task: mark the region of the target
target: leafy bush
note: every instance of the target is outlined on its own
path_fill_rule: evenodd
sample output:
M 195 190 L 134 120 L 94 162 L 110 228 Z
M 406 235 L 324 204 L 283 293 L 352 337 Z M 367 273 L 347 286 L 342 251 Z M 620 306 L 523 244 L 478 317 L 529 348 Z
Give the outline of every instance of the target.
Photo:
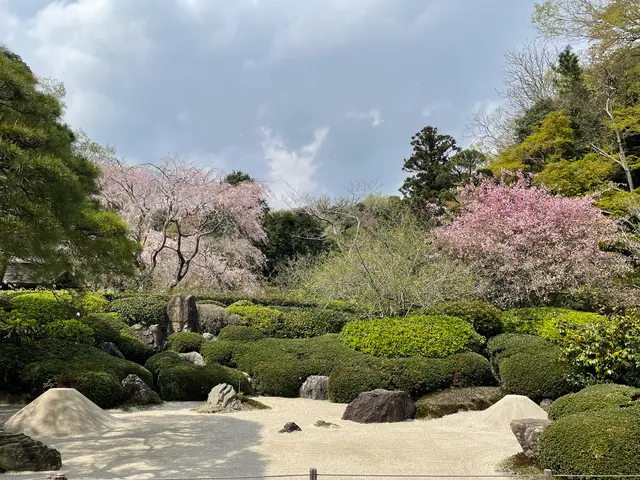
M 414 358 L 382 359 L 370 363 L 370 367 L 381 374 L 385 382 L 377 386 L 389 389 L 405 391 L 415 398 L 419 398 L 423 394 L 451 386 L 452 376 L 447 360 L 442 359 L 422 358 Z
M 339 333 L 347 322 L 351 319 L 351 315 L 335 310 L 316 308 L 296 308 L 286 307 L 280 309 L 281 313 L 278 330 L 274 332 L 274 336 L 281 338 L 307 338 L 319 336 L 332 333 Z
M 233 360 L 233 355 L 235 348 L 235 342 L 223 340 L 219 338 L 215 341 L 207 342 L 202 346 L 201 353 L 207 364 L 217 363 L 225 366 L 234 367 L 235 363 Z M 162 354 L 156 354 L 153 358 Z
M 558 308 L 544 307 L 536 308 L 524 308 L 505 311 L 502 315 L 502 320 L 505 331 L 515 333 L 524 333 L 537 335 L 547 340 L 559 343 L 564 341 L 559 329 L 560 325 L 569 326 L 574 326 L 583 325 L 591 323 L 602 323 L 607 321 L 606 317 L 593 313 Z
M 274 359 L 268 363 L 264 363 L 253 368 L 252 378 L 256 392 L 260 395 L 284 397 L 298 397 L 300 388 L 308 376 L 317 373 L 314 367 L 310 362 L 287 359 Z
M 329 381 L 328 392 L 330 401 L 338 403 L 349 403 L 355 399 L 360 393 L 384 387 L 386 383 L 382 375 L 371 368 L 359 366 L 336 366 L 332 371 L 329 377 Z
M 267 335 L 271 335 L 279 329 L 281 313 L 279 310 L 269 307 L 256 306 L 248 302 L 237 302 L 227 308 L 229 312 L 237 314 L 242 317 L 246 325 L 256 328 Z
M 552 403 L 549 409 L 549 419 L 556 420 L 567 415 L 584 412 L 604 410 L 606 409 L 628 407 L 633 405 L 634 401 L 640 397 L 640 390 L 626 385 L 606 384 L 600 384 L 587 387 L 575 393 L 571 393 L 559 398 Z
M 100 346 L 105 342 L 111 342 L 115 344 L 126 359 L 140 364 L 144 363 L 147 356 L 147 348 L 135 335 L 132 329 L 114 313 L 104 313 L 81 317 L 80 321 L 85 325 L 93 330 L 94 337 L 96 346 Z
M 502 328 L 501 311 L 488 303 L 480 301 L 456 301 L 436 305 L 428 310 L 426 314 L 433 315 L 442 315 L 460 318 L 472 324 L 474 328 L 479 334 L 489 338 L 502 333 Z
M 145 367 L 153 376 L 156 381 L 161 370 L 178 365 L 181 365 L 189 362 L 181 357 L 178 353 L 171 351 L 163 351 L 152 356 L 145 362 Z
M 599 322 L 577 326 L 561 325 L 560 330 L 565 339 L 565 356 L 576 371 L 579 378 L 584 381 L 596 381 L 603 382 L 612 381 L 640 386 L 640 330 L 640 323 L 636 315 L 617 316 L 606 322 Z
M 572 387 L 569 381 L 570 369 L 568 364 L 561 358 L 561 351 L 557 348 L 549 348 L 535 353 L 518 353 L 502 360 L 500 364 L 500 378 L 503 389 L 508 394 L 524 395 L 537 402 L 546 399 L 556 399 L 570 392 Z
M 79 320 L 57 320 L 47 324 L 44 328 L 44 335 L 47 337 L 69 342 L 76 342 L 88 344 L 94 344 L 94 333 L 92 329 Z
M 10 393 L 19 393 L 24 391 L 21 378 L 21 373 L 26 365 L 34 359 L 33 355 L 28 346 L 21 346 L 8 343 L 0 343 L 0 391 Z
M 452 378 L 451 384 L 455 387 L 488 386 L 496 385 L 497 382 L 492 372 L 491 366 L 488 360 L 484 357 L 476 353 L 470 352 L 455 355 L 447 359 L 448 363 L 448 367 Z
M 197 303 L 198 319 L 201 331 L 205 333 L 210 333 L 217 336 L 221 330 L 223 328 L 230 325 L 241 325 L 244 323 L 243 319 L 239 315 L 231 313 L 225 308 L 221 306 L 213 304 L 205 304 Z
M 204 338 L 201 334 L 193 332 L 176 332 L 168 336 L 168 343 L 169 349 L 178 353 L 199 352 L 202 346 L 205 342 Z
M 16 311 L 7 312 L 0 309 L 0 342 L 5 341 L 19 344 L 26 341 L 38 339 L 42 334 L 42 330 L 34 319 L 26 317 L 23 313 Z
M 59 320 L 65 320 L 75 318 L 77 313 L 71 305 L 62 297 L 55 295 L 51 292 L 38 292 L 36 293 L 26 293 L 16 296 L 11 299 L 11 305 L 12 309 L 16 310 L 27 318 L 35 319 L 39 325 L 50 323 Z
M 545 340 L 539 337 L 531 335 L 507 333 L 499 335 L 490 339 L 487 343 L 487 353 L 489 356 L 491 364 L 495 372 L 499 374 L 500 363 L 505 359 L 519 353 L 534 353 L 548 348 L 552 345 Z
M 142 324 L 147 326 L 157 324 L 166 328 L 168 326 L 167 307 L 167 301 L 161 298 L 153 296 L 138 296 L 134 297 L 126 297 L 112 301 L 109 306 L 109 310 L 119 314 L 129 325 Z
M 482 344 L 483 338 L 478 335 L 470 324 L 456 317 L 438 316 L 418 316 L 402 318 L 390 318 L 350 322 L 344 327 L 341 338 L 344 343 L 362 352 L 377 356 L 392 357 L 406 357 L 417 356 L 441 358 L 458 353 L 475 349 Z
M 631 408 L 591 411 L 564 416 L 549 426 L 542 435 L 539 442 L 539 464 L 543 468 L 567 475 L 636 475 L 640 469 L 640 409 Z
M 55 387 L 61 387 L 74 388 L 100 407 L 104 409 L 110 409 L 118 406 L 124 401 L 124 392 L 120 381 L 112 375 L 104 372 L 90 372 L 81 372 L 71 376 L 63 376 L 58 377 L 55 383 Z
M 222 383 L 228 383 L 243 392 L 248 392 L 248 382 L 245 376 L 239 371 L 218 365 L 197 366 L 187 362 L 175 364 L 159 369 L 157 384 L 158 391 L 162 399 L 168 401 L 204 401 L 213 387 Z
M 252 342 L 264 338 L 263 332 L 253 327 L 245 326 L 227 326 L 221 330 L 217 339 L 219 341 L 231 341 Z
M 109 303 L 102 295 L 87 293 L 85 293 L 74 299 L 74 303 L 81 311 L 85 315 L 89 314 L 93 314 L 106 313 Z

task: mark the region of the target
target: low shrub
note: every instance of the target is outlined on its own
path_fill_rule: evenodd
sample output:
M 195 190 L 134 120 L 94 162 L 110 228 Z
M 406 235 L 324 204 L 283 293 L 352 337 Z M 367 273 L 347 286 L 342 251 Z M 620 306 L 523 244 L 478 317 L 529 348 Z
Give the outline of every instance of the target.
M 104 372 L 83 372 L 68 376 L 62 375 L 57 378 L 55 382 L 55 387 L 61 387 L 74 388 L 100 407 L 104 409 L 110 409 L 119 406 L 124 401 L 124 392 L 120 381 L 112 375 Z
M 143 364 L 148 356 L 148 350 L 145 344 L 142 343 L 129 328 L 127 328 L 120 331 L 120 335 L 116 345 L 126 359 L 139 364 Z
M 44 292 L 24 293 L 16 296 L 11 299 L 11 308 L 21 313 L 24 317 L 34 319 L 41 325 L 53 322 L 57 320 L 66 320 L 77 317 L 77 312 L 65 298 L 65 296 L 43 291 Z
M 76 342 L 88 344 L 94 344 L 94 333 L 93 329 L 84 324 L 82 321 L 73 319 L 74 320 L 57 320 L 47 324 L 44 328 L 44 336 L 68 342 Z
M 525 395 L 534 401 L 539 402 L 544 399 L 556 399 L 572 391 L 572 386 L 569 380 L 571 371 L 567 362 L 561 359 L 561 350 L 557 348 L 548 348 L 535 353 L 518 353 L 502 360 L 500 364 L 500 378 L 503 389 L 508 394 Z
M 551 470 L 555 473 L 566 475 L 634 475 L 640 471 L 640 409 L 631 408 L 582 412 L 564 416 L 547 427 L 539 440 L 539 463 L 542 468 Z
M 169 349 L 178 353 L 199 352 L 202 346 L 205 342 L 204 338 L 201 334 L 193 332 L 177 332 L 170 335 L 167 340 Z
M 248 382 L 246 378 L 241 372 L 218 365 L 197 366 L 187 362 L 175 364 L 159 369 L 157 388 L 162 399 L 166 401 L 205 401 L 212 388 L 221 383 L 228 383 L 243 392 L 248 392 Z
M 274 332 L 274 336 L 281 338 L 309 338 L 334 333 L 339 333 L 347 322 L 352 319 L 353 316 L 340 311 L 328 309 L 314 308 L 298 308 L 286 307 L 280 309 L 281 313 L 278 330 Z
M 210 333 L 217 336 L 224 327 L 231 325 L 241 325 L 244 323 L 243 319 L 239 315 L 229 312 L 225 307 L 214 304 L 205 304 L 197 303 L 198 319 L 201 331 L 205 333 Z
M 495 373 L 499 374 L 500 363 L 505 359 L 519 353 L 534 353 L 548 348 L 552 345 L 542 338 L 532 335 L 507 333 L 499 335 L 490 339 L 487 343 L 486 350 Z
M 555 420 L 567 415 L 584 412 L 626 407 L 632 406 L 636 400 L 640 397 L 640 390 L 626 385 L 606 384 L 599 384 L 586 387 L 578 392 L 568 394 L 557 399 L 551 405 L 548 413 L 550 419 Z
M 279 310 L 269 307 L 258 306 L 254 305 L 249 302 L 237 302 L 227 308 L 229 312 L 239 315 L 243 320 L 245 325 L 253 327 L 268 335 L 275 333 L 280 328 L 280 321 L 281 313 Z
M 104 313 L 106 312 L 109 305 L 108 300 L 101 295 L 90 293 L 84 293 L 73 299 L 73 302 L 84 315 Z
M 483 356 L 473 352 L 468 352 L 455 355 L 447 359 L 449 369 L 451 376 L 451 385 L 455 387 L 489 386 L 497 385 L 497 381 L 493 374 L 491 366 L 488 360 Z
M 157 324 L 166 328 L 168 327 L 167 306 L 167 301 L 162 298 L 154 296 L 135 296 L 131 297 L 125 297 L 112 301 L 109 306 L 109 310 L 116 313 L 130 325 L 142 324 L 147 326 Z
M 563 343 L 563 337 L 558 329 L 562 325 L 568 325 L 572 326 L 583 325 L 591 323 L 606 323 L 607 318 L 595 313 L 548 307 L 539 307 L 537 308 L 524 308 L 505 311 L 502 315 L 502 321 L 506 332 L 532 334 L 537 335 L 547 340 L 559 343 Z
M 37 323 L 34 319 L 26 317 L 23 313 L 16 311 L 8 312 L 0 309 L 0 342 L 9 342 L 18 344 L 41 338 L 43 334 L 43 327 Z
M 371 368 L 360 366 L 341 366 L 339 365 L 334 368 L 329 376 L 328 392 L 330 401 L 338 403 L 351 403 L 360 393 L 384 387 L 387 383 L 383 376 L 378 372 Z
M 495 307 L 485 302 L 479 301 L 457 301 L 438 304 L 428 310 L 426 314 L 433 315 L 442 315 L 456 317 L 471 323 L 476 331 L 487 338 L 495 336 L 502 333 L 502 328 L 501 311 Z
M 149 358 L 145 363 L 145 367 L 152 375 L 155 381 L 156 381 L 161 370 L 178 365 L 188 363 L 188 361 L 182 358 L 178 353 L 171 351 L 165 351 L 163 352 L 157 353 Z
M 103 313 L 81 317 L 80 321 L 85 325 L 93 330 L 93 334 L 96 346 L 100 347 L 105 342 L 110 342 L 115 344 L 126 359 L 143 365 L 147 357 L 147 348 L 135 335 L 132 329 L 115 313 Z
M 381 374 L 384 382 L 375 388 L 382 387 L 393 390 L 401 390 L 406 392 L 414 398 L 418 398 L 427 393 L 451 386 L 452 376 L 447 360 L 443 359 L 423 358 L 409 358 L 385 359 L 370 363 L 370 367 Z
M 264 334 L 259 330 L 253 327 L 245 326 L 226 326 L 220 332 L 217 341 L 230 341 L 253 342 L 264 338 Z
M 0 391 L 8 393 L 20 393 L 25 391 L 22 383 L 21 374 L 27 364 L 34 360 L 33 355 L 28 346 L 23 346 L 6 343 L 0 343 Z
M 275 359 L 267 363 L 261 364 L 253 368 L 251 376 L 255 390 L 259 395 L 283 397 L 297 397 L 301 386 L 309 375 L 319 373 L 310 362 L 291 359 L 287 358 L 282 359 Z
M 218 338 L 216 341 L 206 342 L 201 349 L 201 353 L 207 364 L 217 363 L 225 366 L 234 367 L 235 363 L 233 359 L 233 354 L 235 349 L 236 343 L 231 341 L 222 340 Z M 161 354 L 156 354 L 153 358 Z
M 390 318 L 350 322 L 344 327 L 341 338 L 344 343 L 355 349 L 374 356 L 391 357 L 411 357 L 416 356 L 440 358 L 467 351 L 477 349 L 482 345 L 483 338 L 477 334 L 469 323 L 455 317 L 439 316 L 418 316 L 402 318 Z

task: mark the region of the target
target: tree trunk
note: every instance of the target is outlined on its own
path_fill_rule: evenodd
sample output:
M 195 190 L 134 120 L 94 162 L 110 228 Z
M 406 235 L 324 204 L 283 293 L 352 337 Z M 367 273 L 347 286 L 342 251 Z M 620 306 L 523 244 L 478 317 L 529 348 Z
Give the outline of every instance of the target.
M 620 132 L 618 129 L 615 129 L 617 144 L 618 144 L 619 152 L 620 164 L 625 172 L 626 177 L 628 182 L 628 188 L 631 193 L 634 189 L 634 184 L 631 172 L 624 149 L 624 146 Z

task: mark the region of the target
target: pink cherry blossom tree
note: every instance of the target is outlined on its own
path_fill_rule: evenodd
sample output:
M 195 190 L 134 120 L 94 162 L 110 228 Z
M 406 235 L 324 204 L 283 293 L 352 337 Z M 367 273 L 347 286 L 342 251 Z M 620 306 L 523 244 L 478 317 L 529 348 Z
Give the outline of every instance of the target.
M 143 247 L 140 259 L 144 277 L 154 286 L 172 289 L 178 286 L 192 288 L 204 288 L 255 289 L 258 284 L 257 274 L 264 259 L 256 244 L 265 240 L 266 236 L 261 225 L 266 187 L 257 182 L 247 181 L 234 185 L 227 184 L 216 170 L 188 165 L 177 157 L 167 158 L 157 165 L 151 164 L 129 165 L 111 155 L 95 159 L 102 171 L 102 191 L 100 199 L 104 205 L 117 211 L 128 222 L 133 236 Z
M 593 205 L 591 198 L 567 198 L 552 194 L 544 188 L 531 186 L 527 179 L 520 173 L 515 184 L 507 184 L 504 176 L 500 182 L 485 180 L 478 185 L 471 184 L 464 189 L 461 197 L 463 208 L 460 215 L 447 226 L 440 228 L 436 235 L 454 256 L 467 262 L 478 277 L 480 290 L 488 299 L 504 307 L 539 305 L 549 301 L 554 295 L 584 287 L 605 285 L 613 278 L 627 273 L 629 268 L 622 255 L 600 249 L 602 243 L 615 242 L 619 234 L 616 224 Z

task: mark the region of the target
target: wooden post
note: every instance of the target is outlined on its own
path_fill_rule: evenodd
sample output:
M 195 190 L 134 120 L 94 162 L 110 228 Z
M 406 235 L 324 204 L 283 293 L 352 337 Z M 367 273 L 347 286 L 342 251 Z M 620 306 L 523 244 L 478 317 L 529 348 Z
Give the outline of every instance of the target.
M 550 469 L 546 469 L 545 468 L 544 473 L 545 480 L 551 480 L 553 479 L 553 475 L 551 470 Z
M 311 468 L 310 471 L 310 480 L 316 480 L 318 479 L 318 475 L 317 470 L 316 468 Z

